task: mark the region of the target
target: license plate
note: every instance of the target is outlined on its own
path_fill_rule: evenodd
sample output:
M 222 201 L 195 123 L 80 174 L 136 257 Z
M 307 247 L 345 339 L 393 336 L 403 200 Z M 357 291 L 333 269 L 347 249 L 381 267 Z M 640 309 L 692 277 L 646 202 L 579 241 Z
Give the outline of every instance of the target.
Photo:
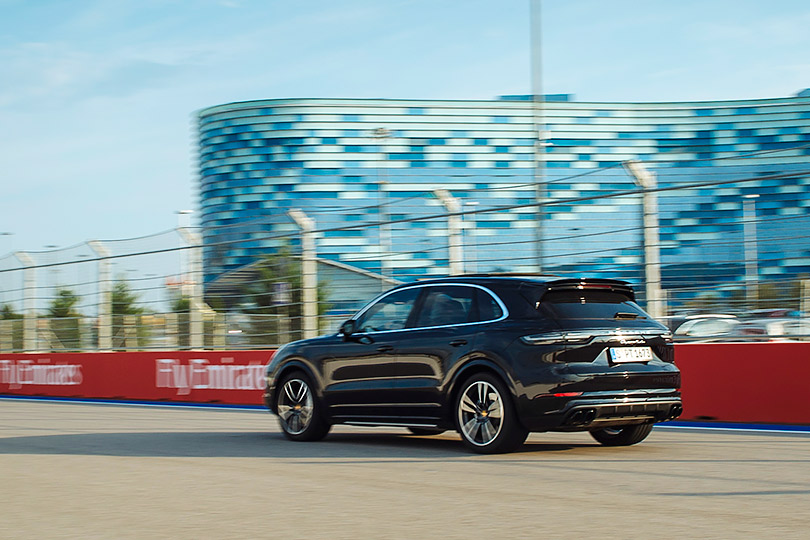
M 609 349 L 611 361 L 614 363 L 644 362 L 653 360 L 653 355 L 650 347 L 621 347 L 619 348 L 611 348 Z

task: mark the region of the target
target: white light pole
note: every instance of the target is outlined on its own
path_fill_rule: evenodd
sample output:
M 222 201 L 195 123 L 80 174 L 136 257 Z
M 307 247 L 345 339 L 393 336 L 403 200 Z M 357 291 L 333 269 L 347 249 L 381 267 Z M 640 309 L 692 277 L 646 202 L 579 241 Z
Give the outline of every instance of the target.
M 625 161 L 624 166 L 634 179 L 635 183 L 642 188 L 644 263 L 646 288 L 647 310 L 653 318 L 660 318 L 665 316 L 664 296 L 661 287 L 659 231 L 657 196 L 657 180 L 655 175 L 647 170 L 638 160 Z
M 544 177 L 546 136 L 545 131 L 544 108 L 544 99 L 542 87 L 542 54 L 541 41 L 542 35 L 541 0 L 531 0 L 530 9 L 531 69 L 531 79 L 535 142 L 534 149 L 534 179 L 536 204 L 535 253 L 537 272 L 542 274 L 545 270 L 544 231 L 545 210 L 542 204 L 546 201 L 547 193 Z
M 743 196 L 743 223 L 746 295 L 746 299 L 749 309 L 756 308 L 756 303 L 758 299 L 758 266 L 757 261 L 758 253 L 757 238 L 756 215 L 756 200 L 760 196 L 757 194 L 749 194 Z

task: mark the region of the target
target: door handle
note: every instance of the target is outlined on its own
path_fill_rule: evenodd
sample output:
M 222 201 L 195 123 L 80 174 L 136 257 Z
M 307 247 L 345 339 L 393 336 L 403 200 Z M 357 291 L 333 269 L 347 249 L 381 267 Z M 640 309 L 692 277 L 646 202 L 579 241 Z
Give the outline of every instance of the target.
M 454 340 L 450 342 L 450 345 L 454 347 L 462 346 L 467 344 L 467 340 L 463 339 L 457 339 L 459 340 Z
M 378 352 L 389 352 L 393 350 L 393 346 L 391 345 L 382 345 L 377 348 Z

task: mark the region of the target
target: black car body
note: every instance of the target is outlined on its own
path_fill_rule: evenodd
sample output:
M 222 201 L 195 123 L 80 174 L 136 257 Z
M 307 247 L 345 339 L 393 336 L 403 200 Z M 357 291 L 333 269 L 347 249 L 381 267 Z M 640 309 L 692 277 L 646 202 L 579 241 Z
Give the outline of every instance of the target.
M 667 328 L 651 319 L 635 302 L 633 290 L 624 282 L 604 279 L 565 279 L 531 276 L 467 276 L 430 280 L 399 286 L 377 297 L 342 326 L 337 334 L 294 342 L 280 348 L 267 367 L 266 406 L 279 415 L 285 434 L 293 440 L 312 440 L 324 436 L 332 424 L 408 426 L 414 433 L 428 434 L 456 428 L 469 448 L 481 452 L 508 452 L 522 443 L 529 431 L 588 431 L 605 445 L 633 444 L 647 436 L 653 423 L 675 418 L 681 413 L 680 374 L 675 365 L 672 338 Z

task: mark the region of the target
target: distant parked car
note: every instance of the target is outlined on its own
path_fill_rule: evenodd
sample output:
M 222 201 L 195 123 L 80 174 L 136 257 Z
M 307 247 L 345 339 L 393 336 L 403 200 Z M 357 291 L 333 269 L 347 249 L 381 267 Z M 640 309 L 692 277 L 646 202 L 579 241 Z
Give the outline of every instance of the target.
M 667 328 L 651 319 L 635 302 L 633 290 L 625 282 L 601 279 L 563 279 L 515 276 L 481 276 L 446 278 L 402 285 L 379 296 L 342 325 L 336 334 L 294 342 L 280 348 L 266 368 L 265 404 L 277 415 L 284 434 L 293 441 L 309 441 L 323 438 L 333 424 L 404 426 L 416 435 L 431 435 L 455 428 L 468 448 L 479 453 L 510 452 L 523 443 L 530 431 L 587 431 L 602 445 L 632 445 L 645 439 L 655 423 L 677 417 L 681 413 L 680 374 L 674 363 L 672 338 Z
M 810 341 L 810 319 L 790 318 L 769 318 L 746 320 L 741 323 L 737 331 L 741 337 L 748 340 L 765 341 Z
M 674 333 L 675 338 L 681 338 L 692 341 L 697 340 L 702 341 L 721 340 L 736 336 L 740 321 L 734 315 L 708 314 L 687 317 L 685 321 L 677 327 Z

